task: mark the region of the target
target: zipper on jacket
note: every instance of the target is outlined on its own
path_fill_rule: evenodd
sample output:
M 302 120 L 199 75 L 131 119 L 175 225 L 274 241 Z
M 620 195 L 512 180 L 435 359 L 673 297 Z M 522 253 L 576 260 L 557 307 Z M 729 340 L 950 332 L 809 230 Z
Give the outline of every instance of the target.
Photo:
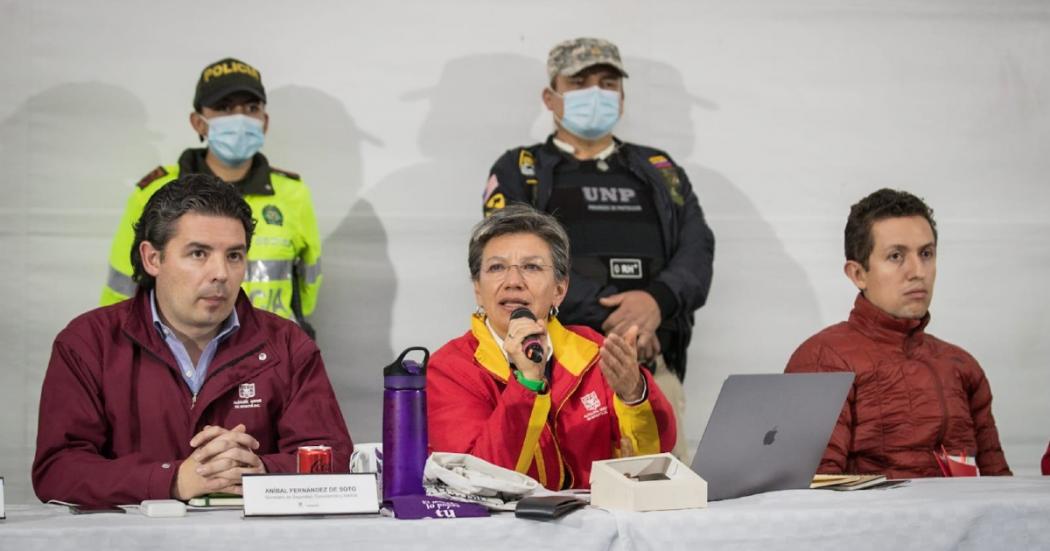
M 128 332 L 124 330 L 124 334 L 133 342 L 137 345 L 138 349 L 151 355 L 157 361 L 175 372 L 179 377 L 181 373 L 181 368 L 176 365 L 174 366 L 167 361 L 162 355 L 160 355 L 144 343 Z M 181 387 L 191 393 L 191 398 L 190 411 L 194 409 L 197 397 L 197 394 L 192 392 L 184 382 L 180 379 Z
M 905 356 L 910 360 L 919 362 L 929 371 L 935 385 L 941 410 L 941 422 L 936 441 L 936 447 L 943 445 L 943 441 L 947 430 L 948 420 L 948 411 L 944 394 L 943 384 L 939 376 L 934 368 L 926 362 L 913 358 L 912 354 L 913 348 L 909 348 L 907 339 L 905 340 L 904 349 Z
M 556 456 L 558 460 L 559 476 L 559 489 L 565 488 L 565 474 L 567 470 L 564 463 L 554 430 L 551 426 L 546 427 L 551 434 L 553 443 L 555 448 Z M 570 472 L 570 480 L 572 476 Z M 542 454 L 542 447 L 541 452 Z
M 554 419 L 552 419 L 551 433 L 559 463 L 563 474 L 567 472 L 569 476 L 569 487 L 571 488 L 575 480 L 575 476 L 570 469 L 565 468 L 565 464 L 561 455 L 560 449 L 557 443 L 557 422 L 561 410 L 582 383 L 583 377 L 589 370 L 597 364 L 601 357 L 599 353 L 578 376 L 575 384 L 567 394 L 564 400 L 560 403 L 555 411 Z M 563 480 L 562 487 L 565 487 Z
M 223 371 L 237 364 L 245 358 L 257 352 L 264 345 L 261 345 L 248 352 L 235 358 L 228 362 L 219 366 L 213 371 L 210 366 L 205 379 L 201 386 L 201 390 L 203 390 L 203 386 L 207 381 Z M 195 407 L 199 394 L 199 390 L 197 393 L 193 393 L 191 397 L 190 412 L 195 411 Z M 191 432 L 194 428 L 198 420 L 195 415 L 191 415 Z M 237 385 L 237 382 L 233 385 L 222 391 L 224 392 Z

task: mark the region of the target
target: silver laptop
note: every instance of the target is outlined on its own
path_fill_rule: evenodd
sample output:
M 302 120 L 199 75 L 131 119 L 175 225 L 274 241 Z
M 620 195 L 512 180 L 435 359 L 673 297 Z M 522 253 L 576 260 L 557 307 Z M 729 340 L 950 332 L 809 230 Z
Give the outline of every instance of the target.
M 825 450 L 854 378 L 853 373 L 808 373 L 804 374 L 775 374 L 731 375 L 724 383 L 694 457 L 691 468 L 708 483 L 708 500 L 728 499 L 769 491 L 808 488 Z

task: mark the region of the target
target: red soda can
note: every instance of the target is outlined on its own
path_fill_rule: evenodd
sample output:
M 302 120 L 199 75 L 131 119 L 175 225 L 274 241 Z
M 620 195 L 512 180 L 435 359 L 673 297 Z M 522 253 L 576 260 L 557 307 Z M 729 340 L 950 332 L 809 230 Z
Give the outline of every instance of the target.
M 314 473 L 332 473 L 333 454 L 331 446 L 322 445 L 314 445 L 312 446 L 302 446 L 298 448 L 297 457 L 297 472 L 305 474 Z

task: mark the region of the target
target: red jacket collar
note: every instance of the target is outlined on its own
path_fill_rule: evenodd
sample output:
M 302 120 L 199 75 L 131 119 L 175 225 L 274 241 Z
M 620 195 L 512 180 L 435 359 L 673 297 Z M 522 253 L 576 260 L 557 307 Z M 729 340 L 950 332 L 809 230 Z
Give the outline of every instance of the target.
M 903 344 L 909 341 L 920 345 L 925 335 L 924 330 L 931 318 L 928 311 L 922 319 L 903 319 L 892 316 L 871 303 L 862 293 L 858 293 L 848 323 L 864 335 L 874 340 L 894 344 Z
M 152 322 L 149 290 L 140 286 L 134 297 L 129 300 L 127 315 L 122 325 L 124 333 L 157 356 L 166 360 L 173 366 L 178 367 L 167 344 L 159 334 Z M 235 306 L 240 325 L 239 329 L 223 342 L 212 361 L 212 365 L 219 365 L 232 355 L 238 356 L 256 348 L 263 343 L 257 314 L 243 290 L 239 290 Z
M 552 317 L 548 322 L 548 330 L 553 348 L 553 357 L 557 365 L 561 366 L 576 379 L 594 362 L 600 351 L 600 344 L 564 327 L 556 318 Z M 508 382 L 511 372 L 507 359 L 492 336 L 482 317 L 473 314 L 471 324 L 471 333 L 478 343 L 474 356 L 477 362 L 499 380 L 504 383 Z

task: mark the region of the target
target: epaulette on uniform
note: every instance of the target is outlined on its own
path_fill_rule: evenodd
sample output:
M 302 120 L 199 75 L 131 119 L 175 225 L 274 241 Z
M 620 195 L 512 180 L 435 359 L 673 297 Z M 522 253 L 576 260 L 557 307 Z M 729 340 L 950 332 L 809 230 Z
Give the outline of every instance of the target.
M 270 168 L 271 172 L 279 174 L 293 180 L 301 180 L 300 174 L 281 169 L 271 166 Z
M 140 189 L 144 189 L 150 185 L 153 182 L 162 177 L 167 175 L 168 171 L 162 166 L 158 166 L 141 179 L 136 185 Z

